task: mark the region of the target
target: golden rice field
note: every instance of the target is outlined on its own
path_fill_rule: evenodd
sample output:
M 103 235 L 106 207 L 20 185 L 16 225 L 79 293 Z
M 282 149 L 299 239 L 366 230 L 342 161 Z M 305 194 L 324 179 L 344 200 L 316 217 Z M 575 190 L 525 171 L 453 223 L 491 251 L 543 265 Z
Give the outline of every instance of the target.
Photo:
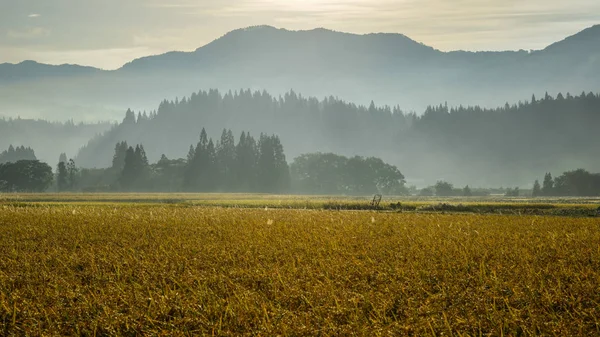
M 391 336 L 407 335 L 418 336 L 600 336 L 600 217 L 572 217 L 519 215 L 322 210 L 318 209 L 230 208 L 203 205 L 63 202 L 11 202 L 0 203 L 0 335 L 165 336 L 217 335 L 288 336 L 324 335 Z

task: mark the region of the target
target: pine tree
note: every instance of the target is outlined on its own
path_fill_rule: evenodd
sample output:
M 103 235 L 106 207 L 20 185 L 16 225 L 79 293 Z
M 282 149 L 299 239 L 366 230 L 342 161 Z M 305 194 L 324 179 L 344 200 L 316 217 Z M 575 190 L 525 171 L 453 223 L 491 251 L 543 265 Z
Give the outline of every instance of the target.
M 236 153 L 235 140 L 232 131 L 224 129 L 221 136 L 221 139 L 217 146 L 216 153 L 217 158 L 216 159 L 219 175 L 218 179 L 224 191 L 232 191 L 237 181 L 235 174 L 235 167 Z
M 552 196 L 554 193 L 554 181 L 552 177 L 551 173 L 546 173 L 542 186 L 542 195 L 547 196 Z
M 128 142 L 123 141 L 116 144 L 112 162 L 112 167 L 114 171 L 120 172 L 123 170 L 125 163 L 125 159 L 127 151 L 129 147 L 127 143 Z
M 258 176 L 259 189 L 261 192 L 278 193 L 286 191 L 289 187 L 290 176 L 289 175 L 289 168 L 287 164 L 281 143 L 277 136 L 268 136 L 264 134 L 261 134 L 259 142 Z
M 471 197 L 472 196 L 472 192 L 469 186 L 467 184 L 463 190 L 463 196 L 467 197 Z
M 289 167 L 284 152 L 283 146 L 278 136 L 273 136 L 272 140 L 274 155 L 274 160 L 276 176 L 276 192 L 280 193 L 283 192 L 288 192 L 291 185 L 291 181 Z
M 195 167 L 196 165 L 195 161 L 196 159 L 196 152 L 194 146 L 190 145 L 187 157 L 183 181 L 183 189 L 186 191 L 193 191 L 196 185 L 196 181 L 197 179 Z
M 75 190 L 76 185 L 77 186 L 79 175 L 79 169 L 77 168 L 75 163 L 73 159 L 70 159 L 68 163 L 66 164 L 68 179 L 68 186 L 71 191 Z
M 128 109 L 126 112 L 125 119 L 124 117 L 123 124 L 128 125 L 134 124 L 136 123 L 136 119 L 135 114 L 131 109 Z
M 59 157 L 59 163 L 66 163 L 68 161 L 67 157 L 65 153 L 61 153 Z
M 538 180 L 535 180 L 533 187 L 533 190 L 532 195 L 534 198 L 542 195 L 542 192 L 540 184 Z
M 57 168 L 57 187 L 59 192 L 62 192 L 67 190 L 68 186 L 68 173 L 66 165 L 64 161 L 60 161 Z
M 207 192 L 214 192 L 219 186 L 219 173 L 217 164 L 216 151 L 214 144 L 212 139 L 210 139 L 207 146 L 206 153 L 206 161 L 204 169 L 202 173 L 203 180 L 203 190 Z
M 238 143 L 236 147 L 236 155 L 237 189 L 241 192 L 254 192 L 256 187 L 258 151 L 255 139 L 248 133 L 242 132 Z

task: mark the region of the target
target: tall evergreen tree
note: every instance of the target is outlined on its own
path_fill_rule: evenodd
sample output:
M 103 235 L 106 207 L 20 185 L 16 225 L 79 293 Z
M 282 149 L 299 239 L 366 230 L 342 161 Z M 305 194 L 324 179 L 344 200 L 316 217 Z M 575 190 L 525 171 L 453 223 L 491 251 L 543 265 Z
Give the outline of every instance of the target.
M 197 173 L 195 169 L 196 167 L 196 151 L 193 145 L 190 145 L 189 151 L 188 151 L 183 181 L 183 186 L 182 186 L 185 191 L 193 191 L 197 183 Z
M 67 179 L 68 187 L 70 190 L 74 190 L 78 182 L 79 170 L 76 165 L 74 160 L 70 159 L 66 165 L 67 173 Z
M 546 173 L 542 186 L 542 195 L 547 196 L 552 196 L 554 193 L 554 181 L 552 177 L 551 173 Z
M 215 146 L 212 139 L 210 139 L 207 146 L 206 153 L 206 161 L 204 169 L 201 173 L 203 185 L 201 186 L 203 191 L 208 192 L 214 192 L 218 188 L 220 184 L 219 179 L 219 169 L 217 163 L 217 159 Z
M 138 167 L 136 155 L 134 148 L 130 146 L 127 150 L 126 153 L 124 166 L 120 178 L 120 183 L 121 187 L 125 190 L 129 190 L 133 187 L 136 180 L 138 176 Z
M 224 191 L 232 191 L 237 181 L 235 173 L 236 157 L 236 151 L 235 140 L 232 131 L 223 129 L 220 141 L 218 143 L 216 151 L 216 158 L 219 174 L 219 180 Z
M 542 190 L 540 184 L 538 180 L 535 180 L 533 187 L 532 196 L 534 197 L 538 197 L 542 195 Z
M 285 191 L 289 188 L 290 182 L 289 169 L 283 153 L 283 148 L 279 139 L 277 136 L 268 136 L 264 134 L 261 134 L 258 147 L 259 148 L 258 169 L 258 179 L 259 189 L 261 192 L 276 193 L 280 193 Z
M 237 188 L 238 191 L 244 191 L 248 192 L 255 191 L 257 184 L 257 173 L 258 151 L 255 139 L 248 133 L 242 132 L 238 143 L 236 147 L 236 154 Z
M 59 192 L 67 191 L 68 187 L 68 173 L 66 165 L 64 161 L 60 161 L 57 168 L 57 187 Z
M 67 153 L 61 153 L 59 157 L 59 163 L 64 162 L 62 163 L 66 163 L 68 160 L 66 154 Z
M 123 141 L 116 144 L 113 157 L 112 164 L 112 168 L 116 171 L 120 172 L 123 170 L 125 163 L 126 154 L 129 147 L 127 143 L 128 142 Z
M 467 184 L 463 190 L 463 196 L 467 197 L 471 197 L 472 196 L 472 192 L 469 186 Z

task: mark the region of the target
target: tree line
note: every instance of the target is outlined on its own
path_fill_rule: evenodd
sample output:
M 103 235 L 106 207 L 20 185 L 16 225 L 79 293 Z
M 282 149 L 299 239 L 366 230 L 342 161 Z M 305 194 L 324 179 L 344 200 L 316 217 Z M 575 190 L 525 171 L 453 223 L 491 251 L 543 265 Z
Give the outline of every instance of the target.
M 0 149 L 9 149 L 11 143 L 16 151 L 17 143 L 27 148 L 35 149 L 35 159 L 43 161 L 47 163 L 54 163 L 61 152 L 66 152 L 74 157 L 82 146 L 88 142 L 95 136 L 110 130 L 114 123 L 107 123 L 109 122 L 87 124 L 83 123 L 76 123 L 72 121 L 58 122 L 18 118 L 0 118 Z M 17 160 L 34 160 L 33 156 L 30 155 L 26 157 L 14 158 L 7 159 L 5 162 L 13 162 Z
M 0 174 L 1 191 L 9 192 L 44 191 L 53 185 L 57 191 L 114 192 L 122 191 L 157 192 L 240 192 L 273 193 L 339 194 L 362 195 L 378 193 L 389 194 L 406 194 L 404 175 L 395 167 L 384 162 L 378 158 L 348 157 L 332 154 L 315 153 L 303 155 L 295 159 L 290 167 L 287 162 L 283 146 L 278 136 L 262 134 L 256 139 L 249 132 L 242 132 L 236 143 L 232 130 L 224 129 L 219 140 L 215 142 L 207 134 L 206 130 L 202 128 L 198 143 L 190 146 L 186 158 L 170 159 L 164 154 L 156 163 L 149 163 L 143 144 L 131 145 L 124 141 L 118 142 L 114 148 L 111 167 L 104 169 L 90 169 L 78 167 L 73 159 L 68 159 L 65 153 L 61 154 L 54 174 L 48 165 L 38 161 L 24 160 L 3 165 Z
M 125 142 L 116 143 L 112 167 L 105 169 L 89 169 L 77 167 L 73 159 L 67 159 L 66 153 L 61 154 L 55 173 L 48 164 L 35 160 L 20 160 L 0 164 L 0 192 L 45 192 L 54 186 L 57 191 L 92 191 L 217 192 L 244 192 L 346 195 L 367 195 L 378 193 L 389 195 L 411 195 L 449 197 L 455 196 L 476 197 L 498 194 L 515 197 L 528 193 L 517 188 L 483 188 L 473 189 L 468 185 L 463 188 L 455 188 L 453 184 L 446 181 L 438 181 L 435 185 L 418 190 L 414 187 L 407 188 L 405 178 L 398 168 L 374 157 L 366 158 L 358 156 L 347 157 L 331 153 L 312 153 L 299 156 L 288 166 L 279 137 L 262 134 L 257 142 L 249 133 L 243 132 L 236 144 L 231 130 L 223 130 L 221 138 L 216 144 L 207 135 L 203 128 L 198 144 L 190 146 L 187 158 L 169 159 L 164 155 L 154 164 L 149 164 L 143 145 L 130 146 Z M 536 180 L 531 191 L 533 197 L 571 196 L 576 197 L 587 197 L 600 196 L 600 173 L 591 173 L 582 169 L 565 172 L 554 179 L 551 173 L 545 174 L 542 184 Z
M 133 190 L 141 191 L 146 190 L 199 192 L 253 192 L 276 193 L 289 192 L 290 183 L 289 170 L 283 148 L 278 136 L 261 134 L 257 141 L 250 133 L 242 132 L 236 145 L 232 130 L 223 130 L 220 140 L 216 142 L 209 138 L 205 129 L 201 130 L 198 143 L 190 145 L 186 159 L 169 159 L 165 154 L 154 164 L 150 165 L 143 145 L 129 146 L 127 142 L 118 142 L 115 148 L 111 171 L 117 174 L 118 178 L 111 188 L 128 191 Z
M 349 157 L 356 155 L 378 157 L 391 164 L 401 166 L 404 173 L 416 179 L 428 181 L 443 179 L 464 185 L 495 186 L 508 183 L 524 187 L 540 170 L 567 171 L 574 160 L 584 167 L 600 167 L 600 158 L 591 155 L 600 145 L 596 125 L 600 125 L 600 96 L 592 93 L 546 95 L 492 109 L 476 106 L 464 106 L 450 107 L 445 104 L 428 107 L 420 116 L 413 112 L 405 112 L 398 106 L 356 105 L 334 97 L 321 98 L 305 97 L 292 91 L 280 96 L 273 96 L 266 92 L 239 91 L 222 93 L 216 90 L 196 92 L 189 97 L 162 102 L 156 111 L 137 113 L 129 110 L 122 123 L 90 141 L 79 153 L 76 159 L 84 167 L 106 167 L 110 165 L 109 157 L 116 142 L 124 140 L 131 144 L 145 144 L 150 161 L 158 161 L 163 153 L 170 158 L 185 158 L 187 146 L 197 141 L 198 125 L 203 125 L 208 130 L 232 129 L 237 134 L 244 130 L 255 133 L 279 134 L 289 156 L 294 158 L 302 154 L 318 152 L 335 153 Z M 216 138 L 219 134 L 208 134 Z
M 20 146 L 15 147 L 11 144 L 8 149 L 0 153 L 0 164 L 12 162 L 12 163 L 23 160 L 37 160 L 34 150 L 30 147 Z
M 600 196 L 600 173 L 591 173 L 583 169 L 577 169 L 579 170 L 568 171 L 557 177 L 553 178 L 551 173 L 546 173 L 541 185 L 538 180 L 535 181 L 533 187 L 533 197 L 544 196 L 585 196 L 589 197 L 596 196 Z

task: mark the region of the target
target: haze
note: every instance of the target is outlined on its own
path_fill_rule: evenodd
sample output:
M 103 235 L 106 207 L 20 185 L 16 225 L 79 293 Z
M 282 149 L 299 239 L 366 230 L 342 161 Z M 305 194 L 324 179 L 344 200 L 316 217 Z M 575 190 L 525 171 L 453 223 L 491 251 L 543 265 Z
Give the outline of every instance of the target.
M 338 31 L 357 33 L 388 32 L 401 33 L 425 44 L 441 50 L 496 50 L 541 49 L 552 43 L 575 33 L 600 21 L 600 2 L 593 0 L 574 0 L 570 1 L 544 0 L 519 1 L 513 0 L 424 0 L 420 1 L 364 0 L 209 0 L 200 1 L 94 0 L 89 1 L 67 0 L 44 1 L 40 0 L 0 0 L 0 62 L 16 63 L 31 59 L 42 63 L 59 64 L 68 63 L 93 66 L 106 69 L 116 69 L 135 58 L 175 50 L 192 51 L 237 28 L 264 24 L 295 30 L 302 30 L 322 27 Z

